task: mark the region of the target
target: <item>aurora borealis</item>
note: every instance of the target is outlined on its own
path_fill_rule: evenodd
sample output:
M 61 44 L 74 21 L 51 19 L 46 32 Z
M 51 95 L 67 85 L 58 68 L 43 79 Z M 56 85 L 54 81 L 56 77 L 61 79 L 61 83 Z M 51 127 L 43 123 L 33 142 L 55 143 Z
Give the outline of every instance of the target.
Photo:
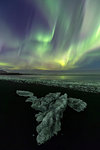
M 79 68 L 79 69 L 83 68 L 88 69 L 100 69 L 100 7 L 99 9 L 100 4 L 100 0 L 0 0 L 0 69 L 10 70 L 14 70 L 31 69 L 29 70 L 35 69 L 58 70 L 66 70 Z

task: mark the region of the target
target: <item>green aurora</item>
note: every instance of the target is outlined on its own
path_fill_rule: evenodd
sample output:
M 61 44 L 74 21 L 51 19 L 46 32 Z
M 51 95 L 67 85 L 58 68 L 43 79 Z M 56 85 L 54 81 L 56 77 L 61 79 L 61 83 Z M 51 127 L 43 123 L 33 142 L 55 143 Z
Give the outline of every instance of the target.
M 0 68 L 7 70 L 43 69 L 50 70 L 67 70 L 81 68 L 90 68 L 89 66 L 93 65 L 94 69 L 97 64 L 97 60 L 99 60 L 100 56 L 100 7 L 99 9 L 100 4 L 100 0 L 42 0 L 44 1 L 38 0 L 24 0 L 26 1 L 14 0 L 16 1 L 11 0 L 8 2 L 5 0 L 1 0 L 0 3 Z

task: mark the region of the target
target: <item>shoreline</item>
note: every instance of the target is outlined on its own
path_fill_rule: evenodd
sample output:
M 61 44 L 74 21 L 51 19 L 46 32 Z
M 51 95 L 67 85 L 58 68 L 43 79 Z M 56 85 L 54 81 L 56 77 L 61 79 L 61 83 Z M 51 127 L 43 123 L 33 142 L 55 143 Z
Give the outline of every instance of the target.
M 73 81 L 75 80 L 71 81 L 58 80 L 42 79 L 35 79 L 27 78 L 11 77 L 9 75 L 9 77 L 4 76 L 0 78 L 0 81 L 4 81 L 8 82 L 7 81 L 16 83 L 20 84 L 24 84 L 33 85 L 31 84 L 40 85 L 44 85 L 48 87 L 54 87 L 63 88 L 68 90 L 79 91 L 91 93 L 100 93 L 100 83 L 98 82 L 94 82 L 90 81 L 92 82 L 81 81 L 77 82 L 79 81 Z

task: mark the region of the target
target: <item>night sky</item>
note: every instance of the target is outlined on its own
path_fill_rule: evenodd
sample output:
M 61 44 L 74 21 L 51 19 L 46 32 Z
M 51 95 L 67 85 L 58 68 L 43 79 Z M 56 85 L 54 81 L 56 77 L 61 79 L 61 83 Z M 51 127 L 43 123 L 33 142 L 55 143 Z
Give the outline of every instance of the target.
M 100 0 L 0 0 L 0 69 L 7 70 L 25 70 L 30 69 L 28 70 L 36 69 L 57 70 L 61 70 L 80 69 L 84 68 L 85 69 L 100 69 Z

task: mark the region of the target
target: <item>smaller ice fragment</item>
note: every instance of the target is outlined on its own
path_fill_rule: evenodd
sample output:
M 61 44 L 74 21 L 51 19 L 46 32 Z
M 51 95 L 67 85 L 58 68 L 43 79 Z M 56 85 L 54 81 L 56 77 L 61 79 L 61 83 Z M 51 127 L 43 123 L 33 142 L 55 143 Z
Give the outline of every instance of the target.
M 79 112 L 84 111 L 84 110 L 87 106 L 87 104 L 83 101 L 79 99 L 73 98 L 68 98 L 68 106 L 75 110 L 75 111 Z
M 18 90 L 15 92 L 20 96 L 28 97 L 32 97 L 33 95 L 33 93 L 28 91 L 24 91 Z

